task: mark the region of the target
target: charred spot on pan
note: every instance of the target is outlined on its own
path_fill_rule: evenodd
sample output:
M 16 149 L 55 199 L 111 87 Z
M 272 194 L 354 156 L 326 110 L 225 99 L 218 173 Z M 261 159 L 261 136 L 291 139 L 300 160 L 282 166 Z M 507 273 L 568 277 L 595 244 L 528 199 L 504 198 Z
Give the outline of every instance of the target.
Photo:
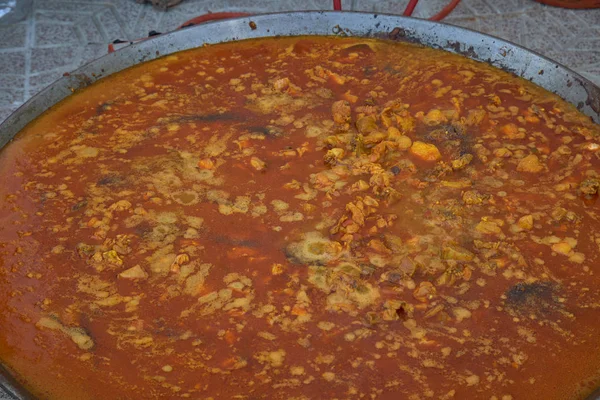
M 410 36 L 404 28 L 396 27 L 392 30 L 392 31 L 388 33 L 388 38 L 392 40 L 404 40 L 408 37 L 410 37 Z
M 377 72 L 377 68 L 373 66 L 365 66 L 363 69 L 364 76 L 368 77 L 373 75 Z
M 247 247 L 254 248 L 259 247 L 259 243 L 256 241 L 244 239 L 237 239 L 220 235 L 214 237 L 214 242 L 235 246 Z
M 70 210 L 74 212 L 77 211 L 87 206 L 88 202 L 87 199 L 83 199 L 85 200 L 80 201 L 72 206 Z
M 111 105 L 114 103 L 109 101 L 110 102 L 105 102 L 99 105 L 96 109 L 96 113 L 97 115 L 101 115 L 105 113 L 107 111 L 111 109 Z
M 461 142 L 458 149 L 458 155 L 462 157 L 463 156 L 474 153 L 473 152 L 471 140 L 463 140 L 465 141 L 461 141 Z M 475 159 L 472 161 L 476 161 L 479 159 Z
M 391 64 L 387 64 L 382 68 L 383 72 L 384 72 L 392 76 L 401 75 L 401 74 L 405 74 L 406 71 L 405 71 L 401 68 L 395 65 Z
M 278 127 L 270 125 L 266 125 L 268 126 L 250 126 L 246 129 L 250 132 L 255 133 L 259 133 L 265 135 L 266 137 L 275 138 L 280 137 L 284 135 L 284 133 L 282 129 Z
M 171 326 L 166 322 L 164 318 L 160 317 L 162 318 L 153 319 L 152 324 L 149 328 L 152 332 L 154 334 L 158 336 L 162 336 L 170 338 L 176 338 L 181 336 L 184 332 L 176 329 Z
M 295 265 L 302 265 L 303 263 L 303 261 L 290 250 L 288 248 L 284 248 L 283 251 L 287 260 L 292 264 Z
M 398 317 L 401 321 L 404 321 L 412 317 L 412 313 L 407 307 L 406 303 L 402 303 L 398 308 L 396 308 L 395 312 Z
M 196 121 L 201 122 L 217 122 L 238 121 L 243 119 L 240 116 L 234 113 L 230 112 L 222 112 L 224 113 L 219 113 L 200 115 L 202 114 L 194 115 L 184 115 L 168 118 L 166 119 L 165 123 L 190 122 Z
M 123 178 L 117 175 L 108 175 L 98 180 L 97 183 L 98 186 L 115 186 L 123 183 Z
M 542 281 L 527 283 L 521 282 L 514 285 L 505 293 L 506 297 L 505 306 L 508 312 L 513 315 L 519 315 L 528 316 L 533 314 L 539 317 L 544 317 L 563 308 L 563 304 L 558 301 L 557 293 L 558 289 L 557 285 L 551 282 Z
M 144 237 L 147 235 L 151 234 L 153 230 L 153 226 L 148 222 L 146 221 L 142 221 L 141 223 L 136 226 L 134 231 L 136 235 L 140 237 Z
M 469 134 L 464 126 L 460 124 L 448 124 L 423 133 L 419 136 L 423 141 L 437 144 L 443 149 L 445 153 L 449 154 L 453 157 L 461 157 L 473 153 L 473 139 L 476 135 Z
M 444 142 L 448 140 L 464 140 L 466 132 L 464 127 L 458 124 L 452 124 L 448 125 L 445 125 L 430 131 L 422 136 L 426 141 L 435 142 Z
M 435 165 L 432 169 L 425 171 L 423 178 L 424 181 L 429 182 L 436 182 L 444 177 L 449 173 L 452 172 L 452 169 L 447 163 L 441 162 Z

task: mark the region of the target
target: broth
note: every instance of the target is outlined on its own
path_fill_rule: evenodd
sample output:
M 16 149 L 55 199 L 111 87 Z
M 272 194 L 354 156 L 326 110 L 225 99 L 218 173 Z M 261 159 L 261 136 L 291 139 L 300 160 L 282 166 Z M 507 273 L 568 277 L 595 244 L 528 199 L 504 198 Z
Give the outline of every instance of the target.
M 406 44 L 356 38 L 300 37 L 259 39 L 203 47 L 148 62 L 106 78 L 60 103 L 28 126 L 0 153 L 0 327 L 0 358 L 33 393 L 46 399 L 165 398 L 220 399 L 359 399 L 459 399 L 582 398 L 600 383 L 599 276 L 598 154 L 600 128 L 566 102 L 535 85 L 487 65 L 441 51 Z

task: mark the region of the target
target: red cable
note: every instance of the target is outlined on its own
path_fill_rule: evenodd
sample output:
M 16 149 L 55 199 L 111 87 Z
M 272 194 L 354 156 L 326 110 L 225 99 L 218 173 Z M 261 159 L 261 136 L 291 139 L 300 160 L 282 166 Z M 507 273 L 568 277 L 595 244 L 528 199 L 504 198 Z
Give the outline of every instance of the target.
M 342 9 L 342 7 L 341 0 L 333 0 L 333 9 L 336 11 L 341 11 Z
M 405 9 L 403 13 L 404 16 L 411 16 L 419 0 L 410 0 Z
M 185 22 L 180 26 L 177 29 L 192 25 L 195 25 L 214 20 L 225 19 L 252 15 L 248 13 L 234 12 L 219 12 L 217 13 L 211 13 L 199 16 L 189 20 Z
M 460 2 L 460 0 L 452 0 L 447 6 L 443 8 L 440 12 L 429 18 L 429 20 L 434 21 L 439 21 L 446 17 Z

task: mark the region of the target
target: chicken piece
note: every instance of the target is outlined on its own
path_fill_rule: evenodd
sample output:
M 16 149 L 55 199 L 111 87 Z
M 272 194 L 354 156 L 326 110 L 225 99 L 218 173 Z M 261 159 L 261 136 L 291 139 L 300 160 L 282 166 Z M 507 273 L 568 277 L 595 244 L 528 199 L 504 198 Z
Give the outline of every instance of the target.
M 496 221 L 491 221 L 482 219 L 482 221 L 478 223 L 475 227 L 476 230 L 484 234 L 501 234 L 502 232 L 501 228 L 497 223 Z
M 523 216 L 517 221 L 517 224 L 521 229 L 530 230 L 533 228 L 533 217 L 531 214 Z
M 350 212 L 352 216 L 352 220 L 359 226 L 364 226 L 365 216 L 363 208 L 361 202 L 357 205 L 353 203 L 348 203 L 346 206 L 346 210 Z
M 426 302 L 434 298 L 436 294 L 436 288 L 431 282 L 425 281 L 420 283 L 418 287 L 414 290 L 413 295 L 414 298 L 422 302 Z
M 387 248 L 383 242 L 381 240 L 377 239 L 371 239 L 368 244 L 368 247 L 376 251 L 377 252 L 386 254 L 390 254 L 393 252 L 388 248 Z
M 469 154 L 465 154 L 458 158 L 459 159 L 452 160 L 451 165 L 452 163 L 452 169 L 457 170 L 461 169 L 468 165 L 472 160 L 473 159 L 473 155 Z
M 257 157 L 253 156 L 250 161 L 250 163 L 252 166 L 252 167 L 258 171 L 264 171 L 266 168 L 266 163 Z
M 356 127 L 358 131 L 365 134 L 371 132 L 376 131 L 378 128 L 375 118 L 373 115 L 370 115 L 359 118 L 356 122 Z
M 441 154 L 438 149 L 435 145 L 419 141 L 414 141 L 410 149 L 410 152 L 417 157 L 423 160 L 428 161 L 436 161 L 441 158 Z
M 517 171 L 523 172 L 536 173 L 540 172 L 544 169 L 544 165 L 542 164 L 537 156 L 533 154 L 531 154 L 520 160 L 517 166 Z
M 398 125 L 398 129 L 405 134 L 411 133 L 415 127 L 415 119 L 409 114 L 407 110 L 403 110 L 403 111 L 396 115 L 395 117 Z
M 579 192 L 584 195 L 587 196 L 592 196 L 597 194 L 600 190 L 600 179 L 593 177 L 595 178 L 588 178 L 582 181 L 579 186 Z
M 278 79 L 273 82 L 273 86 L 276 90 L 281 91 L 285 90 L 290 84 L 290 82 L 288 78 L 286 77 L 287 78 L 282 78 Z
M 334 165 L 345 156 L 345 151 L 341 148 L 334 148 L 329 150 L 328 150 L 324 157 L 325 164 L 326 163 L 330 165 Z
M 442 111 L 438 109 L 431 109 L 423 118 L 423 122 L 428 125 L 432 126 L 434 125 L 438 125 L 442 123 L 447 122 L 447 118 L 446 117 Z
M 120 278 L 127 279 L 145 279 L 149 276 L 148 275 L 140 265 L 135 266 L 121 272 L 119 275 Z
M 333 103 L 332 108 L 332 112 L 333 118 L 336 123 L 341 124 L 347 123 L 350 121 L 351 113 L 350 103 L 345 100 L 340 100 Z
M 509 123 L 505 125 L 499 130 L 508 138 L 511 139 L 521 139 L 525 137 L 525 132 L 519 130 L 519 128 L 513 123 Z
M 198 164 L 197 164 L 200 169 L 212 170 L 215 169 L 215 165 L 213 161 L 209 158 L 207 158 L 199 160 Z
M 475 205 L 482 204 L 489 196 L 484 195 L 476 191 L 472 190 L 468 191 L 465 191 L 462 196 L 462 199 L 465 204 L 470 205 Z
M 400 136 L 400 137 L 396 139 L 396 141 L 400 150 L 405 150 L 409 149 L 412 145 L 412 140 L 407 136 Z
M 403 136 L 403 134 L 398 128 L 391 126 L 387 128 L 387 135 L 389 140 L 396 140 Z
M 474 257 L 473 253 L 466 249 L 457 245 L 451 244 L 445 244 L 442 249 L 441 258 L 445 260 L 468 261 L 472 261 Z
M 468 113 L 467 117 L 465 121 L 466 125 L 471 126 L 476 126 L 480 124 L 488 113 L 484 110 L 480 109 L 471 109 Z
M 369 146 L 370 145 L 376 144 L 381 142 L 387 138 L 387 134 L 381 132 L 373 131 L 362 139 L 364 144 Z
M 562 241 L 558 243 L 556 243 L 551 246 L 552 250 L 560 254 L 567 255 L 571 252 L 572 248 L 571 244 L 566 241 Z

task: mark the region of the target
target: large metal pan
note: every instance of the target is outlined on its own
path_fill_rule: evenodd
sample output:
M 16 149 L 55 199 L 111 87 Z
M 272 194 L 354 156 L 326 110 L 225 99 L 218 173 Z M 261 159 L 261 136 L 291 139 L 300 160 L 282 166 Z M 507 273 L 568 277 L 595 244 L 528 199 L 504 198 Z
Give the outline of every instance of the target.
M 203 45 L 244 39 L 277 36 L 316 35 L 338 35 L 385 38 L 416 43 L 460 54 L 475 60 L 483 61 L 527 79 L 565 99 L 600 124 L 600 88 L 576 73 L 553 61 L 510 42 L 462 28 L 435 22 L 392 15 L 351 12 L 300 12 L 265 14 L 203 24 L 152 38 L 107 55 L 86 65 L 57 81 L 32 98 L 0 125 L 0 148 L 10 141 L 22 128 L 49 108 L 73 93 L 105 77 L 137 64 L 179 51 L 193 48 Z M 28 393 L 0 367 L 0 384 L 17 399 L 31 399 Z M 596 391 L 588 400 L 600 400 L 600 392 Z

